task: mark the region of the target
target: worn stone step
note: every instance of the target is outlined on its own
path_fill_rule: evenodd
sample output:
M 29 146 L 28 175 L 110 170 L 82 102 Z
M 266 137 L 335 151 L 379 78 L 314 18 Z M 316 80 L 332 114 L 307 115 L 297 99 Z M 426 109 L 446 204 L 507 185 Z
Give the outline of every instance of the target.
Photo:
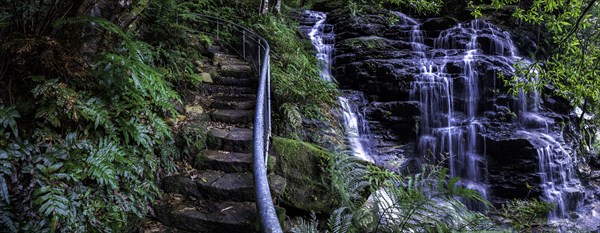
M 236 86 L 214 85 L 203 85 L 202 88 L 207 94 L 253 94 L 257 92 L 256 88 L 245 87 L 241 86 Z
M 258 82 L 259 81 L 254 78 L 246 78 L 226 77 L 217 77 L 213 78 L 213 80 L 215 84 L 217 84 L 227 86 L 238 86 L 256 88 Z
M 199 199 L 205 199 L 227 201 L 254 201 L 254 187 L 253 174 L 250 172 L 228 173 L 222 171 L 212 170 L 203 170 L 198 173 L 190 176 L 176 175 L 163 178 L 162 183 L 163 190 L 167 193 L 174 193 L 183 195 L 187 197 L 193 197 Z M 272 194 L 278 194 L 282 193 L 286 185 L 286 181 L 283 177 L 276 175 L 269 175 L 268 178 Z
M 213 55 L 213 60 L 217 62 L 218 63 L 221 61 L 229 59 L 236 59 L 242 61 L 237 55 L 229 53 L 228 51 L 216 50 L 215 51 L 211 51 Z
M 193 232 L 181 230 L 176 228 L 167 226 L 158 221 L 152 220 L 150 220 L 145 223 L 143 227 L 139 232 L 142 233 L 191 233 Z
M 240 153 L 224 151 L 204 150 L 195 157 L 194 167 L 198 169 L 208 169 L 217 170 L 229 173 L 240 172 L 251 172 L 253 168 L 253 158 L 252 154 L 248 153 Z M 268 170 L 271 170 L 275 162 L 276 156 L 269 156 L 268 165 Z
M 251 172 L 253 168 L 253 158 L 252 154 L 248 153 L 240 153 L 225 151 L 207 150 L 203 150 L 200 154 L 196 155 L 194 163 L 194 167 L 198 169 L 209 169 L 218 170 L 230 173 L 237 172 Z
M 239 93 L 218 93 L 216 94 L 211 96 L 211 99 L 215 101 L 255 101 L 256 99 L 256 93 L 247 94 Z
M 219 45 L 211 45 L 210 47 L 209 45 L 208 51 L 213 54 L 228 54 L 227 49 Z
M 248 172 L 242 173 L 225 173 L 221 171 L 205 170 L 198 177 L 197 181 L 198 189 L 202 194 L 207 196 L 211 199 L 218 200 L 241 201 L 251 201 L 255 200 L 253 173 Z M 282 193 L 286 185 L 286 182 L 284 178 L 276 175 L 270 175 L 268 179 L 271 192 L 275 195 Z
M 229 151 L 233 152 L 252 153 L 253 143 L 253 131 L 249 129 L 241 128 L 233 128 L 228 130 L 215 128 L 208 131 L 207 144 L 208 149 Z
M 250 100 L 242 101 L 244 100 L 236 101 L 226 101 L 214 100 L 210 102 L 210 108 L 216 109 L 220 109 L 241 110 L 252 110 L 255 108 L 256 102 L 255 100 Z
M 218 60 L 218 63 L 220 66 L 231 65 L 250 66 L 251 64 L 240 57 L 234 56 L 220 56 L 220 60 Z
M 167 195 L 157 202 L 153 207 L 157 220 L 168 226 L 174 227 L 185 231 L 206 233 L 257 232 L 259 229 L 256 207 L 253 202 L 224 202 L 202 201 L 194 201 L 188 200 L 181 196 L 175 195 Z
M 251 123 L 254 118 L 254 111 L 252 110 L 235 110 L 219 109 L 209 114 L 211 115 L 211 119 L 212 121 L 237 124 L 238 123 L 242 124 L 245 123 Z
M 221 65 L 219 71 L 221 75 L 221 76 L 230 77 L 241 77 L 239 78 L 251 77 L 253 74 L 252 68 L 250 65 L 246 64 L 228 64 L 226 65 Z

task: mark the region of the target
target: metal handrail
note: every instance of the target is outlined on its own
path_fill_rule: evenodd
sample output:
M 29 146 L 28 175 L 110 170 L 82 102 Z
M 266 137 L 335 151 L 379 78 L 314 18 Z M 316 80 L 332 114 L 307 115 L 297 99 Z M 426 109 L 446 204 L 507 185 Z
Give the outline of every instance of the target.
M 282 231 L 272 200 L 267 177 L 267 169 L 268 151 L 271 134 L 271 116 L 270 93 L 270 47 L 266 40 L 247 28 L 232 22 L 215 17 L 206 15 L 198 14 L 198 19 L 205 19 L 209 23 L 214 23 L 215 28 L 206 25 L 205 29 L 213 28 L 215 31 L 208 33 L 215 33 L 217 38 L 242 57 L 247 61 L 252 63 L 259 77 L 259 83 L 256 101 L 256 106 L 253 137 L 254 141 L 253 156 L 254 165 L 253 170 L 255 190 L 257 209 L 263 232 L 274 233 L 281 233 Z M 226 33 L 230 33 L 229 37 L 225 38 L 220 37 Z

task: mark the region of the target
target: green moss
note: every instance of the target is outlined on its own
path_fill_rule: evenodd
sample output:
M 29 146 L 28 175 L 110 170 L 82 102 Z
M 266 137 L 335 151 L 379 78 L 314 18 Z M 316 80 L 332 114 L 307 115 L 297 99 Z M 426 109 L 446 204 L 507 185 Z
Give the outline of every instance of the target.
M 386 39 L 381 37 L 373 36 L 367 36 L 365 37 L 360 37 L 347 39 L 342 42 L 344 44 L 351 47 L 355 48 L 370 49 L 368 50 L 377 49 L 381 49 L 387 47 L 388 47 L 390 42 Z
M 327 165 L 329 159 L 333 156 L 323 148 L 312 144 L 296 140 L 277 137 L 273 137 L 273 150 L 277 157 L 277 163 L 275 172 L 287 179 L 287 183 L 286 190 L 282 196 L 282 201 L 287 204 L 300 209 L 321 213 L 325 213 L 329 212 L 339 204 L 335 193 L 329 184 L 329 175 L 325 172 Z
M 180 134 L 183 144 L 183 150 L 184 154 L 191 155 L 195 155 L 199 153 L 206 148 L 207 140 L 207 130 L 205 124 L 190 124 L 185 126 Z
M 204 163 L 208 160 L 208 158 L 206 154 L 206 150 L 204 150 L 198 154 L 194 157 L 194 167 L 199 169 L 203 167 Z

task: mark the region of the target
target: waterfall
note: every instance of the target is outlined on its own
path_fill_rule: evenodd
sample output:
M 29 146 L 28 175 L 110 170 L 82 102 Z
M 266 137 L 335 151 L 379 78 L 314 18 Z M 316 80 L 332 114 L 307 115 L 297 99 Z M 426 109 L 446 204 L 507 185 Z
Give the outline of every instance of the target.
M 317 53 L 316 56 L 320 66 L 319 74 L 322 79 L 330 82 L 334 81 L 331 72 L 333 49 L 335 42 L 335 35 L 333 29 L 333 25 L 325 24 L 327 14 L 323 12 L 311 11 L 304 11 L 303 15 L 304 17 L 303 21 L 305 26 L 300 28 L 308 35 Z M 341 107 L 343 118 L 344 129 L 353 155 L 365 161 L 375 162 L 369 152 L 368 126 L 366 124 L 364 112 L 359 110 L 356 102 L 352 101 L 352 97 L 360 96 L 364 99 L 361 94 L 351 94 L 351 92 L 345 92 L 347 95 L 338 97 L 338 102 Z
M 538 92 L 528 93 L 520 92 L 517 98 L 501 93 L 502 85 L 495 79 L 498 73 L 508 77 L 516 73 L 514 64 L 528 64 L 527 60 L 521 57 L 509 33 L 492 24 L 480 19 L 463 22 L 444 30 L 433 29 L 422 30 L 427 24 L 427 19 L 415 19 L 398 12 L 393 13 L 398 17 L 393 26 L 389 26 L 383 35 L 390 45 L 398 47 L 404 53 L 398 53 L 398 58 L 391 54 L 385 68 L 394 71 L 409 67 L 418 67 L 418 71 L 409 73 L 410 88 L 409 98 L 403 100 L 418 102 L 418 119 L 414 128 L 417 133 L 415 153 L 426 162 L 446 164 L 451 176 L 460 177 L 459 185 L 476 191 L 487 200 L 495 200 L 494 192 L 505 192 L 503 198 L 512 198 L 509 190 L 523 192 L 519 183 L 510 183 L 508 188 L 496 186 L 490 180 L 500 180 L 513 173 L 489 174 L 488 170 L 507 167 L 499 164 L 503 151 L 488 151 L 488 141 L 494 141 L 498 146 L 505 142 L 516 143 L 523 149 L 513 150 L 515 161 L 526 160 L 526 180 L 538 188 L 534 192 L 545 201 L 553 203 L 557 206 L 549 215 L 550 219 L 565 218 L 571 212 L 581 209 L 584 194 L 582 185 L 575 173 L 573 151 L 566 145 L 559 118 L 544 107 L 543 96 Z M 370 161 L 367 133 L 362 107 L 366 105 L 363 100 L 357 100 L 357 96 L 364 95 L 354 93 L 351 99 L 347 91 L 339 100 L 343 113 L 346 133 L 354 155 Z M 333 26 L 325 24 L 326 13 L 306 11 L 304 15 L 306 24 L 302 26 L 314 45 L 322 68 L 321 78 L 332 81 L 330 69 L 334 41 Z M 484 210 L 484 205 L 468 202 L 471 209 Z M 362 39 L 372 35 L 361 33 Z M 396 75 L 392 72 L 378 75 Z
M 432 49 L 423 44 L 424 40 L 417 21 L 401 13 L 395 13 L 410 26 L 410 42 L 415 53 L 418 58 L 421 72 L 416 75 L 415 79 L 411 84 L 411 97 L 420 103 L 421 113 L 419 129 L 418 152 L 424 158 L 433 158 L 437 161 L 446 161 L 451 175 L 463 178 L 459 185 L 475 190 L 485 198 L 489 198 L 486 182 L 486 160 L 485 156 L 478 147 L 478 134 L 485 129 L 479 121 L 477 114 L 479 99 L 479 80 L 477 71 L 473 66 L 480 52 L 477 41 L 477 34 L 480 24 L 474 23 L 467 28 L 460 24 L 450 29 L 443 31 L 435 41 Z M 460 77 L 454 77 L 445 71 L 447 63 L 456 58 L 449 59 L 448 53 L 457 43 L 452 35 L 457 34 L 468 35 L 468 41 L 462 50 L 461 59 L 463 65 Z M 473 209 L 483 209 L 483 205 L 472 203 L 468 203 Z M 459 82 L 463 89 L 455 90 L 455 82 Z
M 421 68 L 411 85 L 411 98 L 420 102 L 421 111 L 417 151 L 424 159 L 433 157 L 438 161 L 446 161 L 451 175 L 463 178 L 460 185 L 477 191 L 486 199 L 490 198 L 487 176 L 487 160 L 481 134 L 486 132 L 485 123 L 487 119 L 483 116 L 480 103 L 485 101 L 482 95 L 484 87 L 479 88 L 483 82 L 476 66 L 478 59 L 495 59 L 514 73 L 513 64 L 524 59 L 518 56 L 517 50 L 508 33 L 483 20 L 473 20 L 442 31 L 430 47 L 424 44 L 423 32 L 419 30 L 420 24 L 417 20 L 400 13 L 395 13 L 401 18 L 402 28 L 406 28 L 405 39 L 409 40 L 418 64 Z M 518 122 L 536 147 L 539 163 L 540 186 L 543 190 L 542 198 L 546 201 L 556 204 L 556 208 L 550 213 L 550 218 L 563 218 L 570 211 L 575 211 L 581 206 L 582 194 L 580 182 L 574 175 L 573 161 L 561 144 L 551 136 L 551 128 L 555 127 L 554 121 L 540 114 L 541 99 L 538 91 L 527 95 L 521 92 L 518 99 L 519 107 L 513 111 L 519 112 Z M 449 64 L 461 69 L 458 76 L 446 71 Z M 472 208 L 481 210 L 482 206 L 471 203 L 466 203 Z M 481 40 L 489 43 L 487 47 L 482 47 Z

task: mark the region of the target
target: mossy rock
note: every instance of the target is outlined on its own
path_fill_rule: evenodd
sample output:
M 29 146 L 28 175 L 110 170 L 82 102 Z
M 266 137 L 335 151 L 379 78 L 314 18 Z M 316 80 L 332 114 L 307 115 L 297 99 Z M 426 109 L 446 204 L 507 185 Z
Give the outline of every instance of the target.
M 193 124 L 186 124 L 183 129 L 179 136 L 180 140 L 182 144 L 183 153 L 189 155 L 195 155 L 199 153 L 206 148 L 207 142 L 207 132 L 206 125 L 197 123 Z
M 392 42 L 388 39 L 382 37 L 374 36 L 366 36 L 364 37 L 360 37 L 347 39 L 340 42 L 344 45 L 348 45 L 355 48 L 369 49 L 372 50 L 384 48 L 389 46 Z
M 327 164 L 332 155 L 324 149 L 312 144 L 296 140 L 277 137 L 273 137 L 273 152 L 277 157 L 277 163 L 275 169 L 275 173 L 282 176 L 287 180 L 286 191 L 282 194 L 281 201 L 287 205 L 300 209 L 320 213 L 329 213 L 339 205 L 339 199 L 330 186 L 323 183 L 328 181 L 328 175 L 326 171 Z

